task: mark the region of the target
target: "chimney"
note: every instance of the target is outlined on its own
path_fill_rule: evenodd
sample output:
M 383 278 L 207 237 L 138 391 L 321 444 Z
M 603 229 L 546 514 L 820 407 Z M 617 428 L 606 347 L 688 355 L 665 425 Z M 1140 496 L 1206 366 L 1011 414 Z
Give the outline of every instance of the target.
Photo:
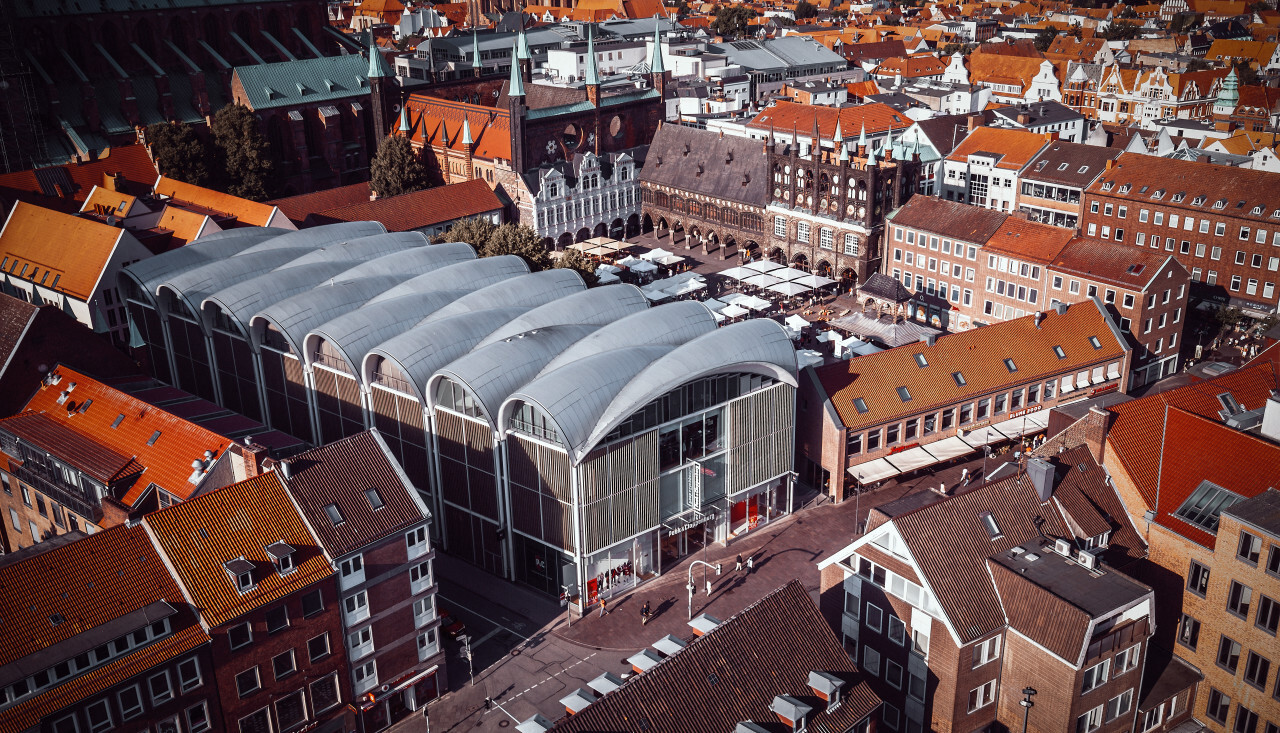
M 1044 502 L 1050 499 L 1054 491 L 1056 480 L 1056 472 L 1054 466 L 1044 459 L 1038 458 L 1029 458 L 1026 465 L 1026 472 L 1035 487 L 1040 501 Z
M 968 130 L 971 131 L 982 125 L 983 119 L 983 115 L 979 113 L 975 113 L 968 116 Z
M 1112 159 L 1108 159 L 1105 164 L 1105 170 L 1110 171 L 1115 167 L 1115 162 L 1114 158 Z
M 268 456 L 268 449 L 263 446 L 253 443 L 251 437 L 246 437 L 243 444 L 239 443 L 232 443 L 230 448 L 233 477 L 236 482 L 255 477 L 264 471 L 264 461 Z
M 1036 329 L 1039 329 L 1046 315 L 1041 311 L 1036 311 L 1034 315 L 1034 324 Z
M 1018 124 L 1026 126 L 1030 121 L 1030 116 L 1024 111 L 1020 111 L 1016 117 Z
M 1067 303 L 1062 302 L 1058 302 L 1053 305 L 1055 312 L 1059 315 L 1065 315 L 1069 307 Z
M 1271 395 L 1268 399 L 1264 407 L 1263 417 L 1261 427 L 1261 432 L 1263 436 L 1275 441 L 1280 440 L 1280 392 L 1272 391 Z
M 1085 440 L 1096 463 L 1102 465 L 1104 460 L 1107 434 L 1115 418 L 1114 414 L 1094 405 L 1083 419 L 1085 423 L 1084 429 Z
M 937 334 L 935 333 L 930 333 L 924 335 L 920 337 L 920 343 L 924 343 L 928 346 L 932 346 L 936 344 Z

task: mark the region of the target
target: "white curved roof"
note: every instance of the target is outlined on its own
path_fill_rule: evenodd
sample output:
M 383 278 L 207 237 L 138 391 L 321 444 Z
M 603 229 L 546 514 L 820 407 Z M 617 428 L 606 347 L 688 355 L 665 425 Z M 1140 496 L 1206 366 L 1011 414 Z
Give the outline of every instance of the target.
M 444 318 L 478 309 L 511 306 L 522 306 L 526 309 L 549 303 L 556 299 L 586 290 L 586 285 L 579 274 L 570 269 L 554 269 L 518 276 L 477 290 L 464 296 L 433 314 L 430 319 Z
M 381 343 L 413 327 L 439 309 L 472 291 L 528 272 L 527 264 L 519 257 L 512 255 L 461 262 L 408 280 L 371 299 L 359 308 L 338 316 L 320 326 L 313 327 L 303 343 L 306 354 L 313 353 L 322 338 L 343 354 L 353 372 L 358 371 L 367 352 Z M 394 292 L 394 297 L 385 297 Z
M 250 247 L 289 231 L 275 228 L 238 228 L 218 232 L 195 240 L 182 247 L 140 260 L 124 268 L 121 274 L 131 278 L 138 283 L 139 287 L 149 298 L 153 298 L 160 283 L 176 273 L 188 270 L 210 262 L 221 260 L 237 255 Z
M 797 368 L 794 349 L 783 327 L 770 319 L 755 319 L 710 331 L 678 346 L 659 343 L 602 350 L 546 371 L 510 396 L 499 411 L 499 419 L 504 425 L 518 401 L 535 404 L 555 423 L 573 461 L 577 463 L 616 426 L 652 400 L 682 384 L 712 374 L 734 371 L 756 372 L 796 386 Z M 625 328 L 626 318 L 610 326 L 609 330 Z
M 386 233 L 386 227 L 377 221 L 359 221 L 357 222 L 343 222 L 287 232 L 281 235 L 256 244 L 245 253 L 280 248 L 303 247 L 314 249 L 345 241 Z
M 592 324 L 568 324 L 547 326 L 477 346 L 472 350 L 437 371 L 428 383 L 426 390 L 429 404 L 434 407 L 434 386 L 438 380 L 446 377 L 468 389 L 491 424 L 497 426 L 494 418 L 503 402 L 508 396 L 540 371 L 546 362 L 571 344 L 589 334 L 600 326 Z
M 546 365 L 543 372 L 549 372 L 578 359 L 597 353 L 631 345 L 652 344 L 678 345 L 716 329 L 717 324 L 711 311 L 702 303 L 695 301 L 677 301 L 633 314 L 615 322 L 608 328 L 601 329 L 568 348 Z
M 637 286 L 620 284 L 593 288 L 575 293 L 535 308 L 516 318 L 481 341 L 478 346 L 484 346 L 526 332 L 552 325 L 563 324 L 592 324 L 597 326 L 612 322 L 631 314 L 648 310 L 648 300 Z
M 382 257 L 359 264 L 332 279 L 333 283 L 373 276 L 388 275 L 400 275 L 396 283 L 454 264 L 475 260 L 476 254 L 473 248 L 467 243 L 455 242 L 413 248 L 399 252 L 395 258 Z

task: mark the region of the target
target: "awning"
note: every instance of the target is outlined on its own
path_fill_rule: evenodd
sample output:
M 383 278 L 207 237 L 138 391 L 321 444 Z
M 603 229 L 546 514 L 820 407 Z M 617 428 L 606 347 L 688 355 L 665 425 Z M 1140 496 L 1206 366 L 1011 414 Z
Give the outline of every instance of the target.
M 1072 375 L 1068 375 L 1063 377 L 1061 381 L 1061 393 L 1065 394 L 1066 393 L 1075 390 L 1074 380 Z
M 938 459 L 923 447 L 918 446 L 889 456 L 885 459 L 901 471 L 905 473 L 938 463 Z
M 1035 423 L 1031 415 L 1026 415 L 1004 421 L 993 426 L 1002 433 L 1010 437 L 1017 437 L 1031 433 L 1037 432 L 1043 428 Z
M 1042 410 L 1026 416 L 1029 423 L 1035 423 L 1040 428 L 1047 428 L 1049 420 L 1049 410 Z
M 958 437 L 954 436 L 926 445 L 925 449 L 940 462 L 966 455 L 973 452 L 975 448 Z
M 1116 379 L 1120 377 L 1119 368 L 1119 363 L 1113 363 L 1107 367 L 1107 375 L 1108 379 Z
M 1001 441 L 1007 439 L 1005 435 L 992 426 L 986 426 L 967 432 L 961 437 L 965 442 L 975 446 L 985 445 Z
M 853 466 L 849 470 L 850 474 L 861 483 L 865 484 L 883 480 L 897 475 L 902 472 L 888 461 L 882 458 Z

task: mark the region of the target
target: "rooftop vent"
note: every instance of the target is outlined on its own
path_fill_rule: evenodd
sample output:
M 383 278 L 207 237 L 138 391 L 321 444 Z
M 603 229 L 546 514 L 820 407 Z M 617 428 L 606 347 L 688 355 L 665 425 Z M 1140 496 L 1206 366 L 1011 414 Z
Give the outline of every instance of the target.
M 1027 461 L 1026 468 L 1027 474 L 1035 488 L 1041 502 L 1048 501 L 1052 496 L 1056 481 L 1056 472 L 1053 465 L 1041 458 L 1032 458 Z
M 584 688 L 579 688 L 566 697 L 560 699 L 560 703 L 564 706 L 567 712 L 571 715 L 577 714 L 597 700 L 596 696 L 590 691 Z
M 695 635 L 702 636 L 712 631 L 720 625 L 721 621 L 717 618 L 704 612 L 687 623 L 692 629 Z
M 517 733 L 545 733 L 550 730 L 553 726 L 552 722 L 548 720 L 540 714 L 535 714 L 534 716 L 517 725 L 516 728 Z
M 1054 550 L 1056 553 L 1065 557 L 1070 557 L 1072 547 L 1071 542 L 1065 539 L 1056 539 L 1054 546 Z

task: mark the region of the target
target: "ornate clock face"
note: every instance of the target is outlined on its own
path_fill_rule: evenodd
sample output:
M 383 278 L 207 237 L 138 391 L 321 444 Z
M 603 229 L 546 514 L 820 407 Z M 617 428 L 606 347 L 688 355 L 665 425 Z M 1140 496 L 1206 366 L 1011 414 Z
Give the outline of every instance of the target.
M 865 206 L 859 206 L 857 210 L 857 218 L 864 218 L 866 214 L 866 210 Z
M 595 133 L 592 132 L 587 135 L 586 139 L 586 143 L 589 148 L 594 148 L 596 137 Z
M 548 155 L 554 155 L 557 149 L 555 142 L 550 139 L 547 143 L 546 148 Z
M 853 215 L 855 211 L 855 208 L 853 204 L 849 204 L 847 207 L 847 214 L 849 215 Z

